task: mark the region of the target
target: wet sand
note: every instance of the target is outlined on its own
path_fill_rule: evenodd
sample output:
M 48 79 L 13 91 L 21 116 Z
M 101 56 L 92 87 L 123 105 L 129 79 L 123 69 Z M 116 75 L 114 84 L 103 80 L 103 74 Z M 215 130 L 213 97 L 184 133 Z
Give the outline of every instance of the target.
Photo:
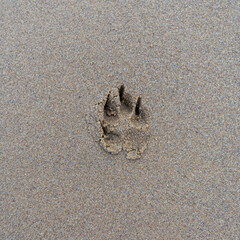
M 239 187 L 240 154 L 239 141 L 240 132 L 239 15 L 239 1 L 175 1 L 158 3 L 153 1 L 90 1 L 19 1 L 0 1 L 2 25 L 1 32 L 1 60 L 2 64 L 1 81 L 0 170 L 1 208 L 0 239 L 185 239 L 239 239 L 240 200 Z M 147 149 L 138 160 L 128 160 L 124 152 L 114 155 L 107 152 L 101 147 L 87 119 L 93 106 L 104 98 L 109 90 L 123 84 L 133 96 L 142 96 L 143 105 L 149 109 L 151 117 L 149 121 L 150 137 Z

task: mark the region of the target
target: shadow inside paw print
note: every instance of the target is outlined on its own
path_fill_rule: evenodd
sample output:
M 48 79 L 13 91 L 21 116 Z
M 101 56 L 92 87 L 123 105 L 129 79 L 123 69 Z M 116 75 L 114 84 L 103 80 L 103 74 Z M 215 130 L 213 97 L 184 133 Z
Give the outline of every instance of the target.
M 126 157 L 129 159 L 138 159 L 147 147 L 148 137 L 149 139 L 148 128 L 148 121 L 149 117 L 148 113 L 146 109 L 142 107 L 142 98 L 140 95 L 135 101 L 130 94 L 125 91 L 124 84 L 118 88 L 114 89 L 108 93 L 106 97 L 100 104 L 100 108 L 99 131 L 101 135 L 100 142 L 103 148 L 107 151 L 113 154 L 117 154 L 122 151 L 122 150 L 126 152 Z

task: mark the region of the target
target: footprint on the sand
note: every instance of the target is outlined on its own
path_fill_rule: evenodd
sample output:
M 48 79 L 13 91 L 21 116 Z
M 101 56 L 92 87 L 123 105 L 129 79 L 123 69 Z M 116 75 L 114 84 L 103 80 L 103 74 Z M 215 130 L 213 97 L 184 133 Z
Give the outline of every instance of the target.
M 133 96 L 126 92 L 123 84 L 118 88 L 116 88 L 108 92 L 104 100 L 97 104 L 98 108 L 97 121 L 98 127 L 95 129 L 98 131 L 99 141 L 102 147 L 108 152 L 112 154 L 117 154 L 122 151 L 126 151 L 126 157 L 129 159 L 136 159 L 140 158 L 142 153 L 147 149 L 147 143 L 149 138 L 148 125 L 149 115 L 147 109 L 142 106 L 142 97 L 138 96 L 135 100 Z

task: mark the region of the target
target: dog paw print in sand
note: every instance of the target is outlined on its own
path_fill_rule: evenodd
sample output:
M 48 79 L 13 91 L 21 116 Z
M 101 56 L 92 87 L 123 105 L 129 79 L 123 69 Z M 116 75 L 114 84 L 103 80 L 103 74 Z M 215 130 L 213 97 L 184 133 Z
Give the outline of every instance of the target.
M 124 84 L 118 88 L 112 90 L 107 94 L 105 98 L 102 102 L 98 103 L 98 129 L 100 137 L 100 143 L 103 148 L 108 152 L 113 154 L 117 154 L 122 151 L 126 151 L 126 157 L 129 159 L 136 159 L 140 158 L 142 153 L 147 149 L 147 143 L 149 138 L 148 129 L 148 122 L 149 116 L 147 111 L 142 105 L 142 97 L 140 96 L 134 99 L 130 94 L 125 91 Z

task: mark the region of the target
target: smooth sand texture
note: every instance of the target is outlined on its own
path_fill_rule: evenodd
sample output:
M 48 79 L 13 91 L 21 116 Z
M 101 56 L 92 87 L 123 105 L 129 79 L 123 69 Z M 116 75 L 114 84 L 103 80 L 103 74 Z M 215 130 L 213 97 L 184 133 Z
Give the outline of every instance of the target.
M 240 196 L 239 190 L 240 152 L 240 123 L 239 104 L 240 99 L 239 48 L 239 1 L 72 1 L 48 1 L 4 0 L 0 2 L 1 20 L 1 63 L 1 127 L 0 196 L 1 202 L 0 239 L 184 239 L 240 239 Z M 151 112 L 150 126 L 152 130 L 148 148 L 139 160 L 127 160 L 124 153 L 112 155 L 102 149 L 89 130 L 86 118 L 92 106 L 103 99 L 107 91 L 121 85 L 125 85 L 130 93 L 135 96 L 141 93 L 144 103 Z

